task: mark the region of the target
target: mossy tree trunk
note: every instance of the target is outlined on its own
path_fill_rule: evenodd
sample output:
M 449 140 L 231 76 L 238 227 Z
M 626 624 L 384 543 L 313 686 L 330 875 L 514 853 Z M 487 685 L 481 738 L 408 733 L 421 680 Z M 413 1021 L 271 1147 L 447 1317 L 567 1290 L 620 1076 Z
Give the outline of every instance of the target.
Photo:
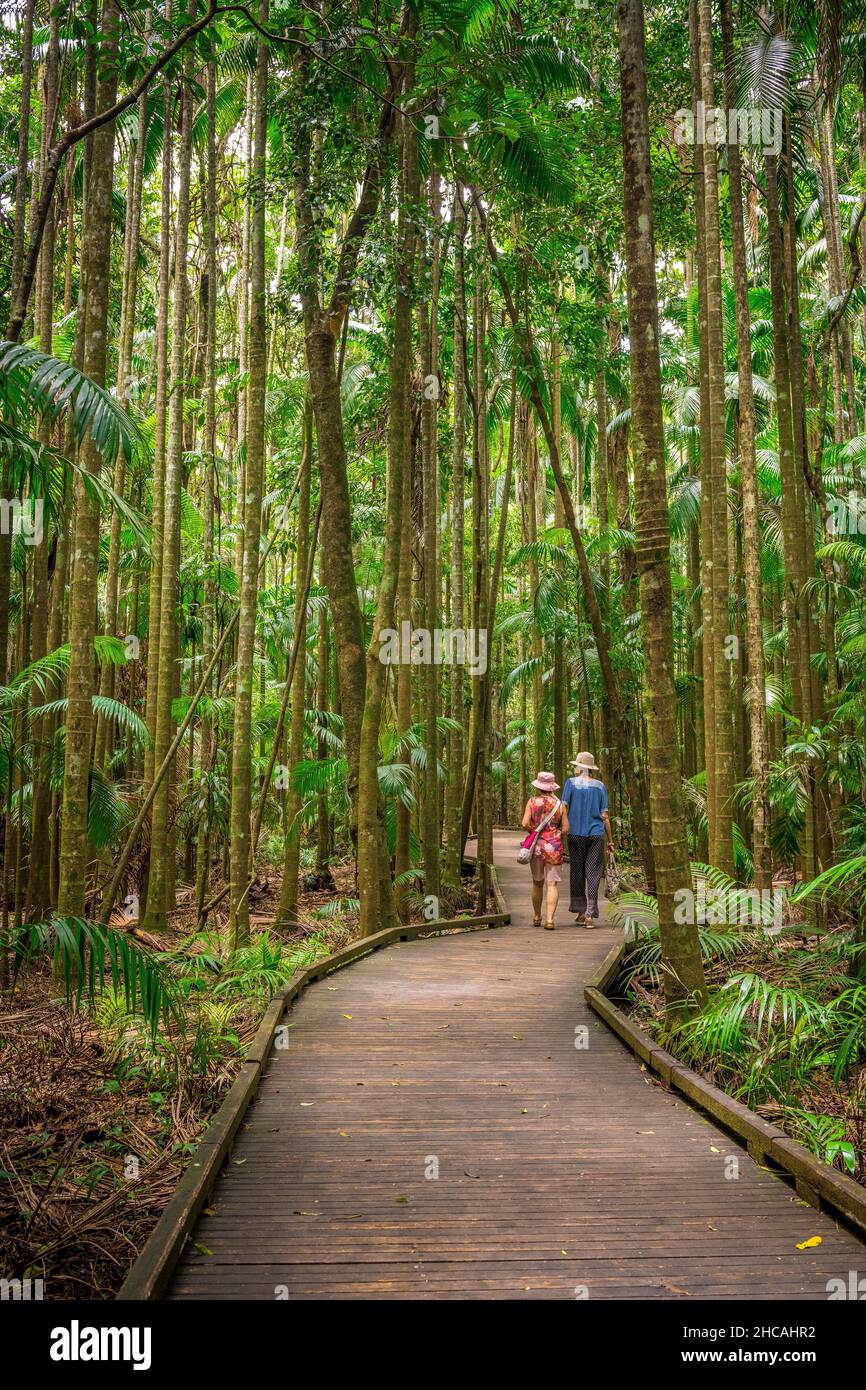
M 66 747 L 63 790 L 58 903 L 59 916 L 84 916 L 88 854 L 89 779 L 93 722 L 92 698 L 95 688 L 94 641 L 96 626 L 100 514 L 98 502 L 88 494 L 80 476 L 76 477 L 72 580 L 69 627 L 71 652 L 67 683 Z M 87 286 L 82 368 L 93 381 L 104 386 L 106 379 L 108 315 L 109 317 L 115 133 L 113 123 L 107 123 L 92 134 L 81 267 Z M 117 52 L 120 16 L 115 0 L 103 0 L 100 39 L 101 61 L 96 110 L 105 110 L 115 102 L 117 87 Z M 103 462 L 91 434 L 86 437 L 80 452 L 81 466 L 90 473 L 99 474 Z
M 677 699 L 674 677 L 672 591 L 659 347 L 659 329 L 642 0 L 617 0 L 623 143 L 625 234 L 630 347 L 632 360 L 632 430 L 636 501 L 637 558 L 640 581 L 642 639 L 648 674 L 647 723 L 649 789 L 656 885 L 663 958 L 666 1007 L 671 1015 L 704 999 L 705 984 L 696 923 L 677 923 L 674 896 L 692 887 L 677 735 Z
M 258 38 L 254 91 L 254 145 L 251 188 L 250 237 L 250 304 L 245 476 L 243 496 L 243 532 L 231 769 L 230 872 L 228 947 L 233 951 L 246 942 L 249 936 L 249 889 L 252 798 L 252 753 L 251 740 L 253 679 L 259 575 L 259 553 L 265 461 L 265 412 L 267 348 L 265 238 L 268 69 L 268 48 L 262 37 Z M 268 0 L 261 0 L 258 19 L 266 26 L 268 18 Z

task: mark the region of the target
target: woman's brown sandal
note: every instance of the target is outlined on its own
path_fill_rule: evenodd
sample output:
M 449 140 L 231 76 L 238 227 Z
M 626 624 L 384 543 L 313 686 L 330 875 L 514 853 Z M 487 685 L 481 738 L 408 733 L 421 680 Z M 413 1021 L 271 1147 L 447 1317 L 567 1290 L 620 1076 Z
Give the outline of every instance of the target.
M 540 917 L 534 918 L 532 923 L 533 927 L 541 927 L 542 923 Z
M 584 924 L 586 929 L 594 929 L 595 924 L 592 918 L 587 914 L 585 918 Z
M 546 921 L 544 924 L 545 929 L 550 930 L 555 930 L 555 925 L 553 921 Z

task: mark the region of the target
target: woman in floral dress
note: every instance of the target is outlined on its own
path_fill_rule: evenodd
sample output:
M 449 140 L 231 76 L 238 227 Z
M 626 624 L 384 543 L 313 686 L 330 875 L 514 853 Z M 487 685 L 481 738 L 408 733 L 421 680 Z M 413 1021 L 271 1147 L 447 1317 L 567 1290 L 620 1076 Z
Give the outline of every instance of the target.
M 541 794 L 528 799 L 521 825 L 526 831 L 534 831 L 550 816 L 544 828 L 535 840 L 530 861 L 532 883 L 533 925 L 540 926 L 545 883 L 547 890 L 545 929 L 553 930 L 559 895 L 563 857 L 563 837 L 568 835 L 568 820 L 565 806 L 555 794 L 559 785 L 551 772 L 540 772 L 531 785 Z

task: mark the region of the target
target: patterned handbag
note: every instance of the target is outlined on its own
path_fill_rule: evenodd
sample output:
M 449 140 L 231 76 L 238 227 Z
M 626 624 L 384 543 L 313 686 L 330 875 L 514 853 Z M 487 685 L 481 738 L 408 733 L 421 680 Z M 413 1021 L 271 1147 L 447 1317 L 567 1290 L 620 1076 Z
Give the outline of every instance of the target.
M 620 890 L 620 876 L 614 853 L 608 853 L 605 874 L 605 896 L 608 900 L 616 898 L 619 894 Z

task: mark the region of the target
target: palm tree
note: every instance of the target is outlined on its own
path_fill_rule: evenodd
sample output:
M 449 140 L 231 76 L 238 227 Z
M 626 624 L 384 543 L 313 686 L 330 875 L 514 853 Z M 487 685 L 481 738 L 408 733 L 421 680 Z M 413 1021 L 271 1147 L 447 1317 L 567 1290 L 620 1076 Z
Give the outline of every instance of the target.
M 648 707 L 648 775 L 656 886 L 665 964 L 665 1002 L 670 1014 L 694 1007 L 706 994 L 696 924 L 676 922 L 675 895 L 691 883 L 676 729 L 676 695 L 674 685 L 672 607 L 659 344 L 659 323 L 653 228 L 652 175 L 650 161 L 642 0 L 618 0 L 617 11 L 621 82 L 626 253 L 630 345 L 632 356 L 632 399 L 638 559 L 643 640 L 651 691 Z

